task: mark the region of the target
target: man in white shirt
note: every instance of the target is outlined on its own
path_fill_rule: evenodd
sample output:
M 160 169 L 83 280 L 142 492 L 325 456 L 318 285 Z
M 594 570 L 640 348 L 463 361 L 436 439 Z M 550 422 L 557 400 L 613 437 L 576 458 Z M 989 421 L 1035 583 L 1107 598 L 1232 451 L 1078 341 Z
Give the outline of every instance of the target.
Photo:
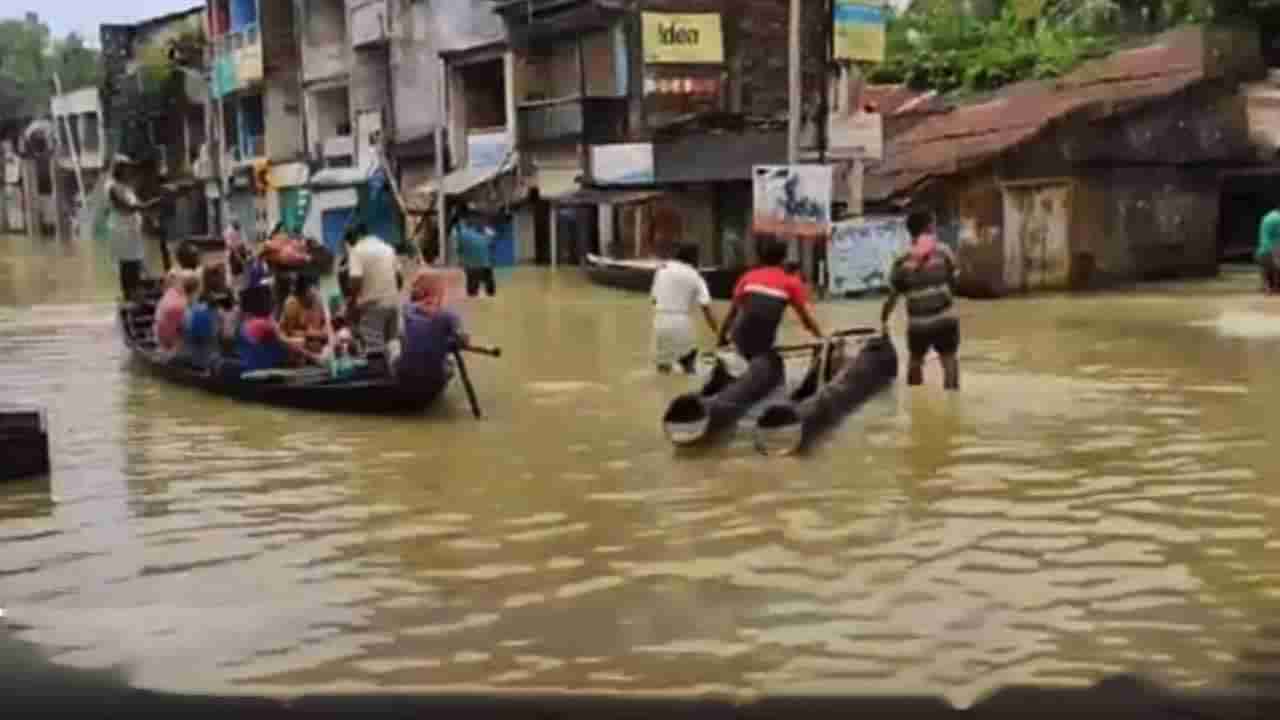
M 718 324 L 711 307 L 711 297 L 705 281 L 696 268 L 699 248 L 690 244 L 682 244 L 676 248 L 675 259 L 665 262 L 655 274 L 651 294 L 655 307 L 655 346 L 658 371 L 666 375 L 677 361 L 688 374 L 694 374 L 696 357 L 696 337 L 691 316 L 695 307 L 700 307 L 713 335 L 718 334 Z
M 366 350 L 378 353 L 385 351 L 387 343 L 396 338 L 398 327 L 397 316 L 399 297 L 397 284 L 396 255 L 394 248 L 380 238 L 370 233 L 364 223 L 358 223 L 347 233 L 349 286 L 347 302 L 348 323 L 363 342 Z

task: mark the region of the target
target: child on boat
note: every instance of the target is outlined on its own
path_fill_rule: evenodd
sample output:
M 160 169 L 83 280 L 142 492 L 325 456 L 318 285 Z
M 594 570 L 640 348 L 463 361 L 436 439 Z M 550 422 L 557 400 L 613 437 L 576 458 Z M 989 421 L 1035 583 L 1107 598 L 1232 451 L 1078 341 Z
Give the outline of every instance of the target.
M 182 348 L 183 332 L 183 325 L 188 305 L 199 294 L 200 280 L 198 276 L 189 274 L 171 279 L 169 286 L 158 305 L 153 323 L 153 333 L 159 350 L 171 358 L 177 355 Z

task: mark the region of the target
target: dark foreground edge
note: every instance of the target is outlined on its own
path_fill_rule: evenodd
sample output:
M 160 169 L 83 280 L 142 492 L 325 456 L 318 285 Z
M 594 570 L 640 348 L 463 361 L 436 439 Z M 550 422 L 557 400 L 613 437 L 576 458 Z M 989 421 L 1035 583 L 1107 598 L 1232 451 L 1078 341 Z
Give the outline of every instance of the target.
M 122 671 L 79 671 L 55 666 L 32 646 L 0 628 L 0 691 L 6 718 L 55 717 L 64 712 L 86 717 L 115 718 L 168 717 L 191 718 L 290 717 L 433 718 L 460 717 L 551 720 L 732 719 L 750 720 L 840 718 L 984 718 L 1050 720 L 1095 720 L 1099 718 L 1158 718 L 1162 720 L 1211 720 L 1280 718 L 1280 682 L 1268 683 L 1271 691 L 1251 690 L 1175 693 L 1130 676 L 1112 677 L 1089 689 L 1007 688 L 966 710 L 954 709 L 941 699 L 926 697 L 766 697 L 745 702 L 710 698 L 663 698 L 592 695 L 399 695 L 310 695 L 286 700 L 247 696 L 219 697 L 172 694 L 131 688 Z M 850 692 L 856 692 L 857 680 L 850 680 Z

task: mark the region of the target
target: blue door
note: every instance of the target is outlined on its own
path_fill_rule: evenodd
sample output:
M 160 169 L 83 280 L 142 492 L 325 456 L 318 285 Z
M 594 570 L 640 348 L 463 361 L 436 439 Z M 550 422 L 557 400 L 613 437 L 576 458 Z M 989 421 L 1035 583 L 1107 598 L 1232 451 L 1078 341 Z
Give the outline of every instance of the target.
M 509 218 L 502 222 L 498 222 L 493 226 L 496 233 L 493 250 L 494 265 L 498 267 L 510 267 L 516 265 L 514 221 Z
M 337 257 L 344 255 L 343 240 L 344 233 L 355 214 L 355 208 L 336 208 L 323 211 L 321 216 L 322 230 L 322 240 L 325 246 Z

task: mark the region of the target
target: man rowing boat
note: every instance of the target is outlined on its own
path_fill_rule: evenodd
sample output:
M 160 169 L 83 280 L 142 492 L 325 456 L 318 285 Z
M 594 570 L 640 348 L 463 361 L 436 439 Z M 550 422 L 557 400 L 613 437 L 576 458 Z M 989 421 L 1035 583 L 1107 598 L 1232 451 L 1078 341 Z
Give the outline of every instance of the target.
M 732 331 L 734 344 L 739 354 L 746 360 L 774 349 L 778 329 L 788 306 L 793 308 L 806 328 L 819 340 L 824 340 L 824 334 L 813 315 L 809 289 L 802 278 L 785 270 L 786 247 L 773 236 L 761 236 L 759 243 L 759 254 L 762 266 L 743 275 L 735 288 L 731 307 L 719 333 L 719 345 L 725 345 L 727 335 Z

